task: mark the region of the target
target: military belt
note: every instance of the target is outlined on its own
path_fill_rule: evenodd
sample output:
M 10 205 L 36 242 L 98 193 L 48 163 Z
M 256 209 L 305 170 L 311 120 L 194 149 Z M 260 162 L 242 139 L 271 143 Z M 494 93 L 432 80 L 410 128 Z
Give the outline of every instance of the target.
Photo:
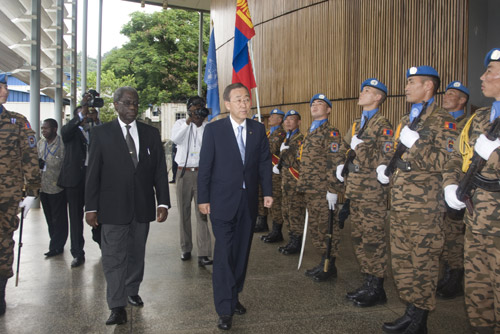
M 349 172 L 353 172 L 356 173 L 360 171 L 360 169 L 359 165 L 354 164 L 351 162 L 348 163 L 348 168 Z
M 402 159 L 398 159 L 396 162 L 396 167 L 401 170 L 405 172 L 408 172 L 412 170 L 411 167 L 411 163 L 403 160 Z
M 479 174 L 476 174 L 473 179 L 473 184 L 478 187 L 483 189 L 489 192 L 500 192 L 500 179 L 489 179 Z

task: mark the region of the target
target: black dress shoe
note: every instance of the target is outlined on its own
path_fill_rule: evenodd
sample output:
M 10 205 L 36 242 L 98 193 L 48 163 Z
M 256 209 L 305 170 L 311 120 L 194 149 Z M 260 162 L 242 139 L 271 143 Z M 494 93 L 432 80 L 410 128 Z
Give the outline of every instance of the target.
M 74 258 L 72 262 L 71 263 L 71 267 L 73 268 L 81 266 L 85 261 L 85 257 L 83 256 L 79 257 Z
M 224 330 L 228 330 L 231 328 L 232 324 L 232 316 L 228 315 L 221 315 L 220 317 L 219 315 L 218 325 L 217 325 L 219 329 Z
M 182 261 L 186 261 L 191 259 L 191 254 L 190 252 L 186 252 L 181 254 L 181 259 Z
M 63 253 L 64 250 L 62 249 L 53 249 L 55 250 L 51 250 L 43 254 L 48 258 L 49 257 L 51 257 L 56 256 Z
M 136 296 L 128 296 L 128 303 L 134 306 L 139 307 L 143 307 L 144 305 L 144 304 L 141 297 L 138 295 L 134 295 Z
M 118 308 L 114 308 L 111 310 L 111 314 L 110 316 L 106 322 L 106 325 L 118 325 L 123 324 L 127 322 L 127 315 L 126 311 L 124 307 L 116 307 Z
M 235 307 L 235 309 L 234 313 L 238 315 L 244 315 L 246 312 L 246 308 L 239 302 L 238 302 Z
M 172 180 L 168 183 L 174 184 L 177 182 L 174 180 Z
M 198 259 L 198 266 L 201 267 L 205 267 L 207 265 L 212 265 L 213 263 L 213 262 L 209 257 L 205 256 L 199 256 Z

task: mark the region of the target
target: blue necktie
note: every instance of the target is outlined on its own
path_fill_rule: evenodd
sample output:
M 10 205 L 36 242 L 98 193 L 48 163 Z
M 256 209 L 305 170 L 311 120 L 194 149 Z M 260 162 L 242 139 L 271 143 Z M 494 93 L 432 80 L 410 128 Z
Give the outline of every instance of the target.
M 241 157 L 243 163 L 245 163 L 245 145 L 243 139 L 243 126 L 239 125 L 238 128 L 237 141 Z

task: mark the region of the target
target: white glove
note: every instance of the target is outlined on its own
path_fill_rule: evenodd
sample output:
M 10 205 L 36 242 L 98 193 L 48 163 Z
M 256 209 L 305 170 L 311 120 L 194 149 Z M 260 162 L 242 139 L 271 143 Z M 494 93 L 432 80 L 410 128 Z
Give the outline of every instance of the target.
M 335 209 L 335 205 L 337 201 L 338 195 L 334 193 L 331 193 L 327 191 L 326 199 L 327 199 L 330 211 Z
M 19 203 L 19 207 L 22 208 L 24 208 L 24 216 L 26 216 L 33 205 L 35 201 L 35 197 L 33 196 L 27 196 Z
M 494 150 L 500 146 L 500 139 L 498 138 L 494 141 L 489 140 L 484 134 L 481 134 L 476 141 L 476 142 L 474 146 L 474 151 L 478 153 L 483 159 L 487 161 Z
M 355 135 L 351 138 L 351 142 L 350 146 L 352 150 L 356 150 L 355 149 L 359 144 L 364 142 L 364 141 L 358 138 L 357 135 Z
M 285 150 L 289 149 L 289 146 L 285 145 L 285 142 L 283 142 L 280 147 L 280 152 L 284 150 Z
M 458 200 L 456 193 L 458 186 L 459 185 L 451 184 L 453 185 L 449 185 L 444 188 L 444 192 L 445 200 L 449 207 L 456 210 L 460 210 L 466 207 L 465 205 L 462 201 Z
M 342 171 L 344 167 L 344 164 L 340 164 L 342 165 L 337 166 L 336 171 L 336 175 L 337 179 L 341 182 L 344 182 L 344 177 L 342 177 Z
M 408 126 L 405 126 L 400 133 L 400 140 L 407 148 L 411 148 L 414 144 L 420 137 L 417 131 L 410 130 Z
M 389 176 L 388 178 L 385 174 L 385 171 L 387 167 L 386 165 L 380 165 L 376 168 L 377 176 L 377 180 L 382 184 L 388 184 L 390 181 Z
M 280 172 L 277 166 L 278 165 L 274 165 L 272 170 L 274 174 L 280 174 Z

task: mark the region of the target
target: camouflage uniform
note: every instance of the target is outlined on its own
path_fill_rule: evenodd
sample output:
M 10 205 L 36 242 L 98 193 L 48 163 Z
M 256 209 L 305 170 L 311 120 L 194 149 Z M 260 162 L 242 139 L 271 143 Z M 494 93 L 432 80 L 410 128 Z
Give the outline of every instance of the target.
M 287 225 L 289 232 L 293 233 L 294 235 L 301 236 L 303 233 L 305 217 L 304 194 L 296 191 L 296 187 L 300 169 L 300 162 L 299 158 L 300 150 L 304 137 L 300 132 L 296 132 L 289 140 L 288 144 L 289 148 L 281 152 L 281 158 L 280 156 L 282 167 L 281 171 L 282 179 L 282 206 L 283 222 Z
M 304 193 L 304 200 L 308 213 L 308 227 L 314 247 L 325 254 L 327 248 L 326 237 L 328 230 L 328 202 L 326 198 L 327 191 L 338 194 L 343 191 L 343 186 L 336 178 L 334 172 L 336 166 L 343 163 L 344 157 L 340 152 L 341 135 L 338 130 L 329 125 L 328 121 L 323 124 L 305 136 L 301 151 L 300 177 L 297 183 L 297 191 Z M 340 235 L 340 230 L 338 224 L 334 223 L 332 238 L 332 257 L 337 257 L 339 249 Z
M 281 175 L 273 173 L 272 176 L 273 198 L 273 204 L 269 211 L 270 211 L 271 216 L 274 223 L 281 225 L 283 224 L 282 209 L 281 200 L 282 202 L 281 179 Z M 276 129 L 271 134 L 269 130 L 267 133 L 272 159 L 272 165 L 274 166 L 278 164 L 280 157 L 280 148 L 286 136 L 286 132 L 281 125 Z
M 465 275 L 465 298 L 466 310 L 472 327 L 482 333 L 500 333 L 500 290 L 499 286 L 500 276 L 500 192 L 490 192 L 477 187 L 472 197 L 474 208 L 472 216 L 466 212 L 465 219 L 466 224 L 464 261 Z M 486 133 L 490 126 L 490 108 L 482 108 L 477 110 L 469 131 L 469 146 L 473 146 L 480 134 Z M 460 153 L 454 152 L 447 164 L 443 183 L 445 187 L 451 184 L 458 184 L 464 174 L 461 170 L 462 160 Z M 489 179 L 500 179 L 500 150 L 496 149 L 491 155 L 481 173 L 485 177 Z
M 346 188 L 346 198 L 350 198 L 351 221 L 352 229 L 351 234 L 355 253 L 360 265 L 362 273 L 383 278 L 387 267 L 387 261 L 385 231 L 385 221 L 387 210 L 387 197 L 388 187 L 380 184 L 377 180 L 376 167 L 382 164 L 387 164 L 392 154 L 392 137 L 393 133 L 392 126 L 386 118 L 378 112 L 367 122 L 362 138 L 363 142 L 356 147 L 356 156 L 351 163 L 349 175 L 345 180 Z M 352 136 L 352 125 L 343 141 L 342 152 L 347 152 L 350 148 L 350 144 Z M 361 121 L 359 118 L 355 123 L 355 134 L 359 132 Z
M 392 203 L 390 225 L 392 265 L 394 279 L 401 298 L 406 302 L 413 305 L 422 310 L 433 310 L 435 306 L 435 295 L 439 266 L 439 258 L 444 243 L 443 226 L 444 199 L 441 186 L 443 169 L 450 152 L 453 150 L 454 142 L 457 136 L 456 125 L 451 115 L 433 102 L 422 116 L 416 129 L 420 137 L 411 148 L 403 154 L 402 160 L 411 164 L 411 171 L 405 171 L 398 168 L 393 177 L 393 185 L 391 196 Z M 401 121 L 401 128 L 409 124 L 409 115 L 405 115 Z
M 26 118 L 20 114 L 8 111 L 4 108 L 0 115 L 0 175 L 1 179 L 0 186 L 0 278 L 6 279 L 13 276 L 12 266 L 14 257 L 14 244 L 13 235 L 19 224 L 19 219 L 17 215 L 19 210 L 19 204 L 23 196 L 22 189 L 26 182 L 26 196 L 37 196 L 40 188 L 40 173 L 38 161 L 35 134 Z

